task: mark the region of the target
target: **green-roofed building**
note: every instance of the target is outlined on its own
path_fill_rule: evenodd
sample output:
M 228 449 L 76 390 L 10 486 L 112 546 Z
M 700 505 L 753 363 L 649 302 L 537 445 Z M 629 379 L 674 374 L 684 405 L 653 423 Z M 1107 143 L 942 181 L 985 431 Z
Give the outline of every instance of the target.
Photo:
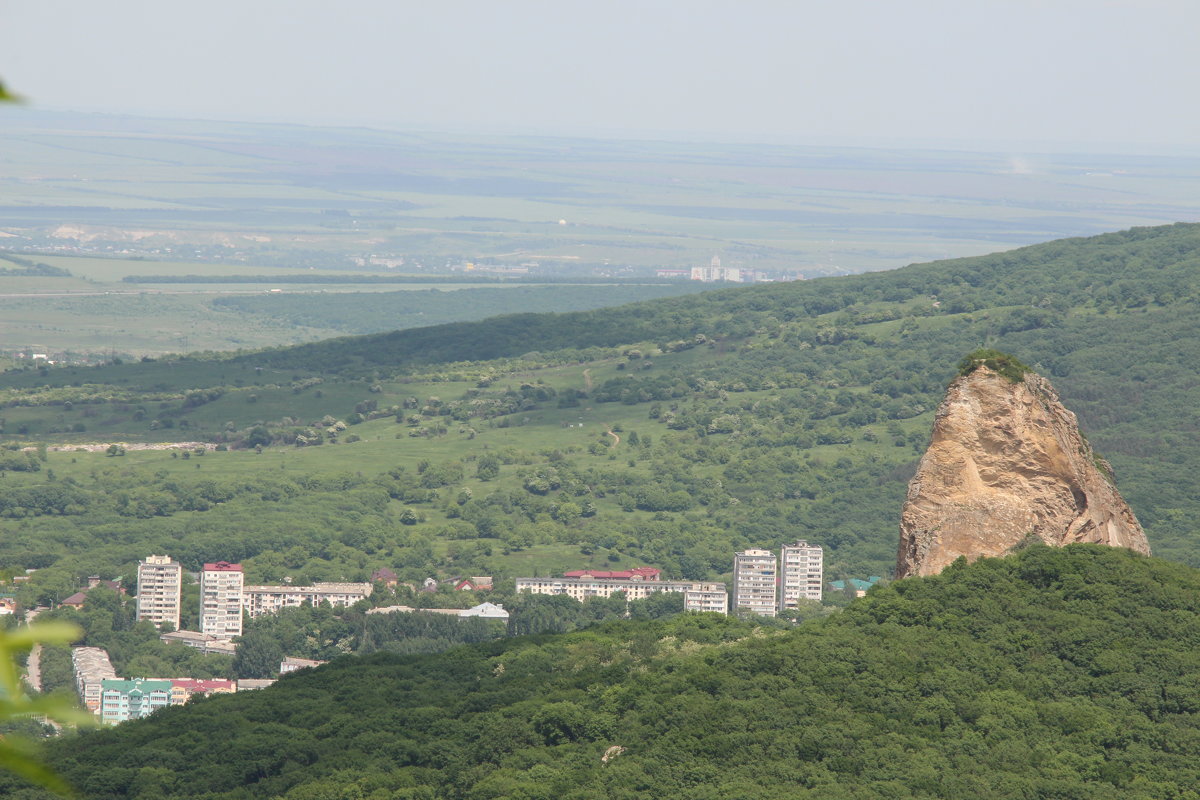
M 858 596 L 864 596 L 868 590 L 878 582 L 881 578 L 878 576 L 871 576 L 866 580 L 854 578 L 846 580 L 840 580 L 832 581 L 829 585 L 831 590 L 835 592 L 844 592 L 848 582 Z
M 113 725 L 129 720 L 147 716 L 155 710 L 170 705 L 172 685 L 170 680 L 143 679 L 126 680 L 118 679 L 107 679 L 102 681 L 101 710 L 101 722 Z

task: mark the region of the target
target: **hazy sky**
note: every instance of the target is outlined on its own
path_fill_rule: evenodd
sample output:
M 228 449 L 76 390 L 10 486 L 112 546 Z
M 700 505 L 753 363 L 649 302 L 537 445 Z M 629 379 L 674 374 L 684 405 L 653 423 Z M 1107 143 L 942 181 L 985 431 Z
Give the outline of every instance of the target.
M 1200 103 L 1196 102 L 1200 63 L 1200 2 L 1189 0 L 677 0 L 559 0 L 322 0 L 0 0 L 0 77 L 40 107 L 225 119 L 539 133 L 669 136 L 785 141 L 912 142 L 948 140 L 970 143 L 1047 142 L 1094 147 L 1102 143 L 1200 145 Z

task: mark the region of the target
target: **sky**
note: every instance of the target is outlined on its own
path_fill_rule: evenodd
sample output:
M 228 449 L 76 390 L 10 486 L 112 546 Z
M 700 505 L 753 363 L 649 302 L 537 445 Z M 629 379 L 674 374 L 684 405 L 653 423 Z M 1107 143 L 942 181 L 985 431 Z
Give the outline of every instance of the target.
M 0 79 L 40 108 L 210 119 L 450 131 L 845 144 L 1055 144 L 1087 149 L 1114 144 L 1200 148 L 1200 103 L 1195 102 L 1200 66 L 1200 1 L 1178 0 L 625 0 L 337 0 L 0 0 Z

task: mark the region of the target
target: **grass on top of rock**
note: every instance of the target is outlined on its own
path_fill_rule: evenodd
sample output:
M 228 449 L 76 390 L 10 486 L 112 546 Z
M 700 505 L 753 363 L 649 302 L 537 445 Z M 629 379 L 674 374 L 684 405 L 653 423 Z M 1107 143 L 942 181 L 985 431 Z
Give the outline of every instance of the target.
M 958 376 L 964 376 L 971 375 L 979 366 L 984 366 L 1015 383 L 1022 381 L 1030 368 L 1012 355 L 993 349 L 979 349 L 970 353 L 962 359 L 958 365 Z

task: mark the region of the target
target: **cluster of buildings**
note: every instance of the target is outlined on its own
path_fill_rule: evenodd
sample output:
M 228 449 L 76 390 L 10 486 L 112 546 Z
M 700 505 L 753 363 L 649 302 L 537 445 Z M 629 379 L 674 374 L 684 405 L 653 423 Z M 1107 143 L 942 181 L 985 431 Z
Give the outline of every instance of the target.
M 733 591 L 730 597 L 725 584 L 661 580 L 661 570 L 648 566 L 621 571 L 577 570 L 563 573 L 562 577 L 516 578 L 515 591 L 536 594 L 565 595 L 582 602 L 593 597 L 606 598 L 617 592 L 624 592 L 628 600 L 644 599 L 657 592 L 678 592 L 684 594 L 684 610 L 723 613 L 751 612 L 766 616 L 775 616 L 785 610 L 797 608 L 801 600 L 821 601 L 823 589 L 823 549 L 802 540 L 783 547 L 778 557 L 773 551 L 752 549 L 735 554 L 733 569 Z
M 662 278 L 688 279 L 696 281 L 707 282 L 751 283 L 771 280 L 767 274 L 754 270 L 722 266 L 720 258 L 714 255 L 709 265 L 692 267 L 687 269 L 665 268 L 656 270 L 656 276 Z
M 801 600 L 821 600 L 823 584 L 823 549 L 802 540 L 783 547 L 778 558 L 772 550 L 750 549 L 734 555 L 732 609 L 735 613 L 743 610 L 766 616 L 776 616 L 781 612 L 796 608 Z
M 188 678 L 166 679 L 122 679 L 117 676 L 105 651 L 95 647 L 74 647 L 71 652 L 77 691 L 86 708 L 107 724 L 114 724 L 146 716 L 158 708 L 186 703 L 195 694 L 232 693 L 239 689 L 238 683 L 231 680 L 200 680 Z M 242 689 L 259 687 L 247 685 Z
M 661 580 L 661 570 L 649 567 L 638 567 L 630 570 L 620 571 L 577 570 L 564 573 L 561 578 L 515 578 L 515 588 L 517 592 L 552 595 L 566 595 L 581 602 L 592 597 L 606 598 L 617 592 L 624 592 L 627 600 L 640 600 L 660 592 L 678 592 L 684 595 L 685 610 L 726 613 L 728 602 L 726 586 L 721 583 L 702 583 Z
M 245 585 L 242 565 L 222 561 L 204 564 L 200 574 L 200 638 L 184 642 L 194 646 L 216 640 L 229 640 L 243 633 L 243 614 L 252 618 L 308 603 L 314 605 L 349 606 L 369 597 L 372 588 L 370 583 L 316 583 L 310 586 Z M 138 564 L 137 618 L 148 620 L 160 628 L 167 626 L 179 629 L 183 575 L 182 566 L 166 555 L 151 555 Z

